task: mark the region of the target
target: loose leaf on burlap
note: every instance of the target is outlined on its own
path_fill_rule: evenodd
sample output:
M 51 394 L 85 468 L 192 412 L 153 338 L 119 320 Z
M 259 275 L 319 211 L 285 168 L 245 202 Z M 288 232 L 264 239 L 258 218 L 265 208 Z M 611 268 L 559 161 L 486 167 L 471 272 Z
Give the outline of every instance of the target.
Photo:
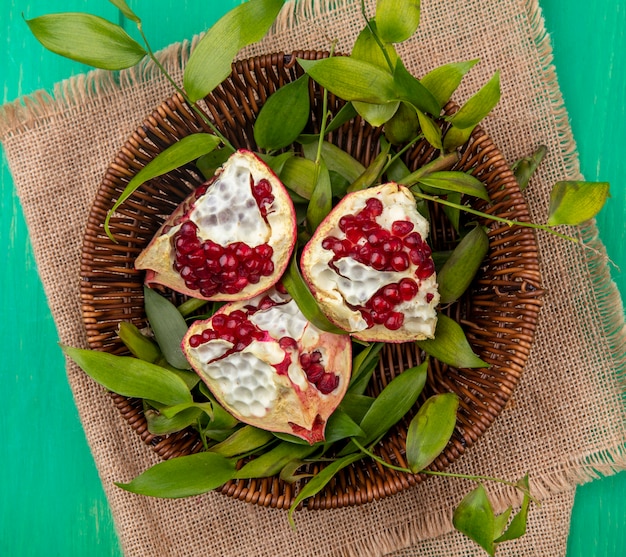
M 519 481 L 517 485 L 524 490 L 524 498 L 520 510 L 515 514 L 508 527 L 500 536 L 496 538 L 495 542 L 499 543 L 519 538 L 526 533 L 528 513 L 531 499 L 529 494 L 530 488 L 528 475 L 527 475 Z
M 420 0 L 377 0 L 376 7 L 376 15 L 377 33 L 381 40 L 386 43 L 398 43 L 403 42 L 412 36 L 416 31 L 419 25 L 420 19 Z
M 417 341 L 417 345 L 428 354 L 442 362 L 458 368 L 473 368 L 488 367 L 488 364 L 479 358 L 473 351 L 467 340 L 462 328 L 457 322 L 443 314 L 439 313 L 434 338 L 420 341 Z
M 409 468 L 416 473 L 425 468 L 434 461 L 437 456 L 444 450 L 453 433 L 456 423 L 456 417 L 459 400 L 457 395 L 453 393 L 443 393 L 430 397 L 424 402 L 411 422 L 407 431 L 406 448 L 406 455 Z
M 559 225 L 578 225 L 594 217 L 601 210 L 609 195 L 609 182 L 560 181 L 556 183 L 551 192 L 548 225 L 552 226 Z
M 287 146 L 294 142 L 304 129 L 310 117 L 309 78 L 306 74 L 293 81 L 284 85 L 269 97 L 259 112 L 254 125 L 254 138 L 259 148 L 271 150 L 277 150 Z
M 132 194 L 135 190 L 148 181 L 185 165 L 212 151 L 220 144 L 220 139 L 211 134 L 195 133 L 183 138 L 161 152 L 135 175 L 129 182 L 116 202 L 107 214 L 104 223 L 105 232 L 111 237 L 109 222 L 112 215 Z
M 160 366 L 128 356 L 119 356 L 100 351 L 88 350 L 64 346 L 62 351 L 70 358 L 93 379 L 110 391 L 128 397 L 145 399 L 158 402 L 165 405 L 174 405 L 192 401 L 191 394 L 185 382 L 174 373 Z
M 218 85 L 230 75 L 232 62 L 239 50 L 262 39 L 273 23 L 283 5 L 283 0 L 248 0 L 228 12 L 209 29 L 193 50 L 186 65 L 183 80 L 184 87 L 189 97 L 194 103 L 207 95 Z
M 128 483 L 116 483 L 117 486 L 133 493 L 149 496 L 164 498 L 182 498 L 202 494 L 215 489 L 232 479 L 235 473 L 235 461 L 226 458 L 219 454 L 210 452 L 202 452 L 195 454 L 183 456 L 161 462 L 148 469 Z
M 144 287 L 144 299 L 146 315 L 156 339 L 167 362 L 174 367 L 180 369 L 189 369 L 190 365 L 183 352 L 181 346 L 182 340 L 188 329 L 187 323 L 174 304 L 148 287 Z
M 515 162 L 511 167 L 521 191 L 524 191 L 528 185 L 531 178 L 544 158 L 547 152 L 547 147 L 541 144 L 530 156 L 523 157 Z
M 484 549 L 492 557 L 495 553 L 495 546 L 494 542 L 495 532 L 495 518 L 493 510 L 485 489 L 482 484 L 465 496 L 459 505 L 455 510 L 453 516 L 453 524 L 456 529 L 473 540 Z
M 60 13 L 41 16 L 25 21 L 35 37 L 46 49 L 65 57 L 98 68 L 108 70 L 122 70 L 136 65 L 147 53 L 143 47 L 128 35 L 122 27 L 97 16 L 81 13 Z

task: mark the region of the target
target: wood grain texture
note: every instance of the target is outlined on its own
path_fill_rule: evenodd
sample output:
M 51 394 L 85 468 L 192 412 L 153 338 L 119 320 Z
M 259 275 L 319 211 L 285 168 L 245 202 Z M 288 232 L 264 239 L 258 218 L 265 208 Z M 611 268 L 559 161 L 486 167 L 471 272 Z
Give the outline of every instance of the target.
M 21 556 L 49 555 L 105 557 L 121 555 L 112 520 L 65 378 L 64 361 L 57 344 L 57 336 L 37 274 L 23 218 L 4 155 L 0 171 L 0 245 L 5 246 L 4 266 L 0 275 L 0 337 L 3 349 L 2 366 L 3 392 L 9 403 L 0 416 L 4 438 L 0 469 L 0 555 Z M 624 97 L 626 90 L 626 36 L 626 1 L 622 0 L 573 1 L 541 0 L 554 48 L 556 67 L 580 153 L 582 170 L 587 179 L 609 180 L 612 184 L 612 201 L 597 220 L 610 257 L 625 271 L 613 273 L 623 297 L 626 293 L 626 196 L 624 147 L 626 140 Z M 20 14 L 30 17 L 58 11 L 87 11 L 118 21 L 120 16 L 107 0 L 6 0 L 0 4 L 0 72 L 2 103 L 42 88 L 50 91 L 54 83 L 85 71 L 86 67 L 60 58 L 45 51 L 30 34 Z M 614 557 L 626 554 L 626 472 L 578 488 L 567 557 Z M 135 0 L 128 3 L 143 17 L 145 30 L 156 49 L 190 37 L 206 28 L 217 17 L 240 2 L 236 0 Z

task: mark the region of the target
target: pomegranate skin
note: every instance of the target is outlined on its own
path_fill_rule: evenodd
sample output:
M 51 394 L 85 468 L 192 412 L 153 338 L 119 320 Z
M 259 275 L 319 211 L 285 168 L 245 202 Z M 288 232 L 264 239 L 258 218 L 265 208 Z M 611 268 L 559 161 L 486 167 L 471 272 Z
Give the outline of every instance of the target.
M 274 288 L 248 301 L 232 302 L 222 307 L 211 319 L 193 322 L 182 342 L 182 348 L 190 363 L 223 407 L 240 421 L 266 430 L 287 433 L 297 436 L 312 444 L 323 440 L 327 420 L 344 396 L 350 380 L 351 368 L 351 342 L 348 335 L 338 335 L 321 331 L 307 321 L 289 295 Z
M 394 182 L 347 194 L 321 223 L 303 250 L 301 258 L 302 275 L 321 308 L 331 322 L 360 340 L 397 343 L 433 338 L 437 319 L 436 307 L 439 302 L 435 270 L 430 249 L 426 242 L 430 225 L 417 211 L 414 198 L 406 187 Z
M 150 243 L 135 260 L 135 269 L 146 271 L 145 281 L 147 285 L 160 284 L 191 297 L 215 301 L 229 301 L 251 298 L 271 288 L 280 278 L 287 266 L 296 241 L 297 234 L 295 208 L 284 186 L 268 166 L 250 151 L 240 150 L 233 154 L 212 178 L 187 197 L 174 211 L 161 226 Z

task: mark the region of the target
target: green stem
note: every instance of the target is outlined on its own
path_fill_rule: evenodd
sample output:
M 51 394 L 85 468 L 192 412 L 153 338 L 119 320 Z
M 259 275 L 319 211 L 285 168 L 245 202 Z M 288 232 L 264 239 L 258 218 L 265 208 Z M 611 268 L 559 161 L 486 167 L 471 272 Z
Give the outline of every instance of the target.
M 526 222 L 508 219 L 484 213 L 467 206 L 451 202 L 438 197 L 412 190 L 411 190 L 415 197 L 444 205 L 457 209 L 497 222 L 503 223 L 509 226 L 519 226 L 546 231 L 555 236 L 565 240 L 571 241 L 575 243 L 581 243 L 578 239 L 568 235 L 557 232 L 549 226 L 530 222 Z
M 175 89 L 189 105 L 192 109 L 222 142 L 225 146 L 234 152 L 235 149 L 228 139 L 219 131 L 215 125 L 199 107 L 197 104 L 191 101 L 184 90 L 178 85 L 158 59 L 154 53 L 145 34 L 144 34 L 141 23 L 137 23 L 137 27 L 145 46 L 149 57 L 155 64 L 159 70 Z
M 361 0 L 361 12 L 366 22 L 367 27 L 369 30 L 372 36 L 381 50 L 386 62 L 390 69 L 392 73 L 396 70 L 392 62 L 384 45 L 373 28 L 370 21 L 367 16 L 366 11 L 365 1 Z
M 488 476 L 474 475 L 428 470 L 420 470 L 420 473 L 427 475 L 465 479 L 476 482 L 487 481 L 504 485 L 517 489 L 530 498 L 534 503 L 539 504 L 539 502 L 527 489 L 515 482 L 494 477 Z M 407 468 L 393 465 L 376 455 L 364 447 L 353 437 L 352 441 L 359 449 L 359 450 L 377 462 L 390 469 L 409 474 L 414 474 L 413 471 Z
M 457 151 L 443 155 L 418 169 L 404 178 L 402 182 L 404 185 L 409 186 L 415 185 L 421 178 L 433 172 L 446 170 L 450 168 L 457 162 L 458 162 L 460 157 Z
M 423 134 L 420 134 L 414 138 L 406 145 L 399 151 L 392 156 L 387 163 L 383 169 L 382 174 L 383 174 L 389 169 L 391 165 L 395 162 L 405 153 L 411 148 L 412 148 L 415 143 L 424 138 Z

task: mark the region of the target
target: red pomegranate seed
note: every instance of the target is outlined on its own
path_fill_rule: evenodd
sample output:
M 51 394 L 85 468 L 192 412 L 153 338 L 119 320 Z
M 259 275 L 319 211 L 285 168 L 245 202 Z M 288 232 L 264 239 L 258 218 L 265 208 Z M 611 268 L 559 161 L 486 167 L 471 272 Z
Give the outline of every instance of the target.
M 408 278 L 405 278 L 400 281 L 399 285 L 399 291 L 401 296 L 404 301 L 408 301 L 414 298 L 418 291 L 418 287 L 417 283 L 413 280 Z
M 418 265 L 418 266 L 422 264 L 426 258 L 422 250 L 420 249 L 411 249 L 409 253 L 409 257 L 411 261 L 414 265 Z
M 383 288 L 382 295 L 389 303 L 394 305 L 400 303 L 402 299 L 399 288 L 397 284 L 390 284 Z
M 313 363 L 304 371 L 308 379 L 311 383 L 315 383 L 321 379 L 325 372 L 323 365 L 318 363 Z
M 195 348 L 199 346 L 203 343 L 203 339 L 201 335 L 194 334 L 196 335 L 192 335 L 189 339 L 189 342 L 190 346 Z
M 426 259 L 423 263 L 417 270 L 415 274 L 418 279 L 423 280 L 431 276 L 435 271 L 435 267 L 434 263 L 432 259 Z
M 376 295 L 372 297 L 368 303 L 368 306 L 375 311 L 380 313 L 389 311 L 391 309 L 391 305 L 388 300 L 381 295 Z
M 410 248 L 414 248 L 419 247 L 424 243 L 419 233 L 415 232 L 412 232 L 405 237 L 404 237 L 403 241 L 404 245 Z
M 370 264 L 374 269 L 379 270 L 384 270 L 386 266 L 388 261 L 386 256 L 380 252 L 373 252 L 370 259 Z
M 410 221 L 404 220 L 400 220 L 398 221 L 394 221 L 391 226 L 391 230 L 394 235 L 403 237 L 410 233 L 413 229 L 415 224 Z
M 427 293 L 426 297 L 425 298 L 426 302 L 429 303 L 434 299 L 434 294 L 432 293 Z
M 299 359 L 301 367 L 304 369 L 308 368 L 311 364 L 311 354 L 306 352 L 301 354 Z
M 379 199 L 375 198 L 369 198 L 366 202 L 364 211 L 373 217 L 380 216 L 383 211 L 383 203 Z
M 297 342 L 294 338 L 286 336 L 281 338 L 280 338 L 278 342 L 280 347 L 284 350 L 292 349 L 293 350 L 297 350 L 298 346 Z
M 390 262 L 391 266 L 395 271 L 400 272 L 405 271 L 409 266 L 409 259 L 406 253 L 395 253 L 392 257 Z
M 403 324 L 404 320 L 404 314 L 397 312 L 390 312 L 387 317 L 384 323 L 385 327 L 390 330 L 397 330 L 401 328 Z
M 323 394 L 328 394 L 335 390 L 339 384 L 339 378 L 337 375 L 330 373 L 324 373 L 324 375 L 318 380 L 316 384 L 319 391 Z
M 369 243 L 374 246 L 378 246 L 384 242 L 389 238 L 389 232 L 383 228 L 379 228 L 369 233 L 368 238 L 367 237 Z

